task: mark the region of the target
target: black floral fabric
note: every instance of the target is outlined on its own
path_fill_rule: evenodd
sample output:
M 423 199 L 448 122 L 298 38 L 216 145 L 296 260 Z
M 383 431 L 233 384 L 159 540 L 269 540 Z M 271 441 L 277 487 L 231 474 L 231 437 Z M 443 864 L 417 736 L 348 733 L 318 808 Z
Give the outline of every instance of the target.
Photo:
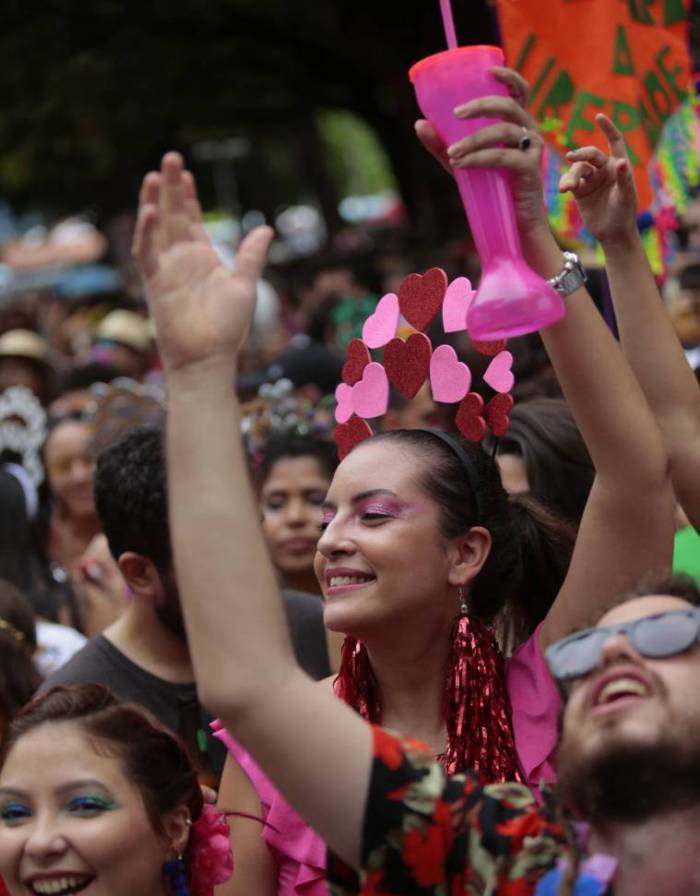
M 447 776 L 425 746 L 409 738 L 397 737 L 375 726 L 374 733 L 374 761 L 364 823 L 362 869 L 359 876 L 337 859 L 329 855 L 329 885 L 332 896 L 481 896 L 533 896 L 542 891 L 537 885 L 556 867 L 564 842 L 563 832 L 546 810 L 538 808 L 530 791 L 521 784 L 482 785 L 476 772 Z

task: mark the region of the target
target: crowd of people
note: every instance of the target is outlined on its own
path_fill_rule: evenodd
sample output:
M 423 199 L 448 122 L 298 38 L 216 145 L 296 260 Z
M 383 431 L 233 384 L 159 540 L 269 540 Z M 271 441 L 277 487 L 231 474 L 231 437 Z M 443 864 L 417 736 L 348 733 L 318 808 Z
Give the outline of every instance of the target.
M 572 192 L 587 228 L 602 247 L 619 342 L 581 279 L 567 292 L 565 318 L 539 334 L 512 340 L 515 402 L 505 434 L 471 442 L 461 434 L 452 404 L 435 401 L 428 380 L 410 397 L 392 386 L 385 413 L 350 451 L 334 444 L 335 388 L 345 378 L 344 353 L 380 300 L 411 268 L 407 258 L 382 270 L 363 257 L 319 257 L 299 271 L 287 293 L 267 256 L 275 234 L 263 225 L 243 237 L 232 269 L 205 229 L 194 180 L 175 151 L 143 179 L 132 249 L 146 304 L 136 296 L 55 313 L 50 299 L 21 297 L 0 314 L 0 889 L 14 896 L 75 893 L 144 896 L 322 896 L 326 894 L 692 896 L 700 891 L 700 591 L 692 574 L 700 500 L 700 387 L 693 368 L 695 306 L 677 298 L 692 282 L 692 263 L 670 277 L 670 302 L 663 302 L 640 241 L 634 183 L 622 135 L 606 116 L 597 116 L 609 152 L 586 146 L 572 153 L 559 189 Z M 417 122 L 417 137 L 447 170 L 497 166 L 509 169 L 523 256 L 544 280 L 557 277 L 564 261 L 543 205 L 541 134 L 524 105 L 528 87 L 514 70 L 494 69 L 511 96 L 474 99 L 455 113 L 494 122 L 447 148 L 427 121 Z M 432 326 L 433 345 L 449 344 L 476 375 L 490 363 L 481 346 Z M 461 259 L 451 259 L 454 276 L 470 273 Z M 404 319 L 398 335 L 416 333 Z

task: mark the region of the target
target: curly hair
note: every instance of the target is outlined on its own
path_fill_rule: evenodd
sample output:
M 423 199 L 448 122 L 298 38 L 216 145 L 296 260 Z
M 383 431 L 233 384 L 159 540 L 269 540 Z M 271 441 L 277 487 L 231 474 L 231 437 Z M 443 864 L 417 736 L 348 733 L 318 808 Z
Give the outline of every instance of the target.
M 331 480 L 338 464 L 337 451 L 334 443 L 322 439 L 312 434 L 304 435 L 294 432 L 283 432 L 273 433 L 265 443 L 256 477 L 258 487 L 262 488 L 269 477 L 275 464 L 281 460 L 289 458 L 311 457 L 316 459 L 324 474 Z
M 94 482 L 96 507 L 112 555 L 116 559 L 125 552 L 132 551 L 150 559 L 159 571 L 166 572 L 172 566 L 172 554 L 168 520 L 166 470 L 163 431 L 156 427 L 140 427 L 132 431 L 116 444 L 108 448 L 98 456 Z

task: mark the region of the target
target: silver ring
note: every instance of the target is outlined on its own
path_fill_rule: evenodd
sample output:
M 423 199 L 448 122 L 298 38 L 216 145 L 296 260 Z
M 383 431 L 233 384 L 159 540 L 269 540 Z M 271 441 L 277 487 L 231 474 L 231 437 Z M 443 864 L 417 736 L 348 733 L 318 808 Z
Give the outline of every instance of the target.
M 521 151 L 526 151 L 532 144 L 532 137 L 529 130 L 523 126 L 522 131 L 522 135 L 519 140 L 518 147 Z

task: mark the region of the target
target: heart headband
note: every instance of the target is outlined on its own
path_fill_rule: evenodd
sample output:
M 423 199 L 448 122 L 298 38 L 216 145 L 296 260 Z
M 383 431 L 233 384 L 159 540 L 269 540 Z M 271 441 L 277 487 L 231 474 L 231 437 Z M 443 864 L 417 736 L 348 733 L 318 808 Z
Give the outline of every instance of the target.
M 433 398 L 438 403 L 459 404 L 454 422 L 460 432 L 470 441 L 482 441 L 488 429 L 496 436 L 503 436 L 509 428 L 509 414 L 514 402 L 510 393 L 514 383 L 512 354 L 506 350 L 506 341 L 473 342 L 476 351 L 492 358 L 482 378 L 496 394 L 487 404 L 478 392 L 470 391 L 472 374 L 468 366 L 459 360 L 453 347 L 444 343 L 434 349 L 430 340 L 424 332 L 440 311 L 444 333 L 467 332 L 467 312 L 475 293 L 468 278 L 458 277 L 450 283 L 441 268 L 431 268 L 423 274 L 412 273 L 403 280 L 396 294 L 388 293 L 380 299 L 374 311 L 364 322 L 361 339 L 356 337 L 349 344 L 340 382 L 335 392 L 336 403 L 334 436 L 341 461 L 357 443 L 375 434 L 367 420 L 383 416 L 387 412 L 390 385 L 407 398 L 414 398 L 428 377 Z M 405 339 L 397 334 L 402 315 L 408 325 L 409 332 Z M 382 362 L 373 359 L 369 351 L 383 349 Z

